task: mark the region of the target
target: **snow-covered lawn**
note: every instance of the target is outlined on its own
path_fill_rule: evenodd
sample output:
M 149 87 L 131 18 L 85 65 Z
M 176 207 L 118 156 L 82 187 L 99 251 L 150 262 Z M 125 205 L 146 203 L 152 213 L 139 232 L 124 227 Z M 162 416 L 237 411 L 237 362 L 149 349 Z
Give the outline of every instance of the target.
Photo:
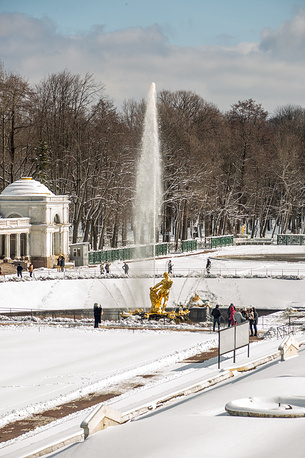
M 0 412 L 0 427 L 10 421 L 26 417 L 32 413 L 39 412 L 71 400 L 77 399 L 89 393 L 104 390 L 138 375 L 154 372 L 196 353 L 217 345 L 216 334 L 205 333 L 148 331 L 97 330 L 93 328 L 88 329 L 36 326 L 28 328 L 24 326 L 14 327 L 0 328 L 1 343 L 0 350 L 1 369 Z

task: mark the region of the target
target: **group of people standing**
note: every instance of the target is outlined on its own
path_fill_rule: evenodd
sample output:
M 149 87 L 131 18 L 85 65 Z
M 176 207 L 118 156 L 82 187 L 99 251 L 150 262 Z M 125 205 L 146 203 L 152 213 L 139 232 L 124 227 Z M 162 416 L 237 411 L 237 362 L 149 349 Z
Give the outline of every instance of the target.
M 64 270 L 65 263 L 65 259 L 63 255 L 60 255 L 57 260 L 57 269 L 58 273 L 59 271 L 63 272 Z
M 110 265 L 111 265 L 109 261 L 104 262 L 106 263 L 102 262 L 100 265 L 100 274 L 103 275 L 109 275 L 110 273 Z M 124 262 L 122 268 L 126 276 L 128 276 L 129 268 L 129 264 L 128 266 L 127 262 Z
M 258 314 L 255 307 L 250 307 L 248 310 L 245 306 L 242 310 L 239 308 L 236 309 L 234 305 L 231 303 L 227 311 L 228 315 L 228 327 L 238 324 L 241 324 L 242 322 L 249 321 L 250 327 L 250 336 L 257 336 L 257 328 Z
M 106 261 L 106 263 L 102 262 L 100 265 L 100 274 L 103 275 L 106 273 L 107 275 L 110 274 L 110 264 L 111 266 L 110 262 Z
M 257 336 L 257 328 L 258 314 L 254 307 L 250 307 L 248 310 L 245 306 L 243 309 L 237 308 L 231 303 L 227 310 L 227 319 L 228 327 L 240 324 L 244 322 L 249 321 L 250 329 L 250 336 Z M 219 309 L 219 305 L 215 305 L 217 306 L 212 310 L 213 322 L 213 330 L 214 332 L 217 324 L 219 332 L 220 328 L 220 323 L 221 313 Z
M 17 267 L 16 271 L 17 269 L 17 277 L 23 278 L 22 277 L 23 268 L 22 266 L 19 262 L 18 264 Z M 34 269 L 33 264 L 30 264 L 27 269 L 31 278 L 32 278 Z M 1 270 L 0 268 L 0 272 L 1 274 Z

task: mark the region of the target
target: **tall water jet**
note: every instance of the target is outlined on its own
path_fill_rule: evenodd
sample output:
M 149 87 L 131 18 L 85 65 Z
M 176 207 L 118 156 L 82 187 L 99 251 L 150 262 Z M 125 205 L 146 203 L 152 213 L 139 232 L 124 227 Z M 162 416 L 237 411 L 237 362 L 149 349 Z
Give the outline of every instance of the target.
M 152 244 L 155 246 L 159 225 L 159 219 L 161 211 L 162 188 L 161 183 L 161 163 L 159 145 L 156 94 L 156 88 L 154 83 L 152 83 L 148 93 L 143 132 L 141 148 L 141 154 L 138 163 L 137 171 L 136 190 L 134 213 L 134 220 L 135 240 L 137 244 Z

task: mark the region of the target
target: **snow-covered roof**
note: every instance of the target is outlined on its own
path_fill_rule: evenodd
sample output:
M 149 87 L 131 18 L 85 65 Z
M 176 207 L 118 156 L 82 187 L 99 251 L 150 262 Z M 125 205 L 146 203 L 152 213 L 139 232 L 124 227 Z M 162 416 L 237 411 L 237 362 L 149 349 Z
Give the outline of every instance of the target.
M 22 178 L 14 182 L 9 185 L 2 191 L 1 196 L 38 196 L 36 195 L 43 196 L 55 196 L 46 186 L 35 180 L 30 177 L 22 177 Z

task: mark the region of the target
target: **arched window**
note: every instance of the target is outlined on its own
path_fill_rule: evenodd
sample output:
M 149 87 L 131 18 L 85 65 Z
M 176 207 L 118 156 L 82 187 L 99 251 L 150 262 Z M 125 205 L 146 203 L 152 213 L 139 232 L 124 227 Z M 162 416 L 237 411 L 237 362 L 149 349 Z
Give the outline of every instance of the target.
M 54 223 L 56 224 L 60 224 L 61 223 L 60 218 L 60 217 L 57 213 L 54 217 Z
M 22 218 L 22 216 L 21 215 L 16 213 L 14 213 L 10 214 L 7 218 Z

